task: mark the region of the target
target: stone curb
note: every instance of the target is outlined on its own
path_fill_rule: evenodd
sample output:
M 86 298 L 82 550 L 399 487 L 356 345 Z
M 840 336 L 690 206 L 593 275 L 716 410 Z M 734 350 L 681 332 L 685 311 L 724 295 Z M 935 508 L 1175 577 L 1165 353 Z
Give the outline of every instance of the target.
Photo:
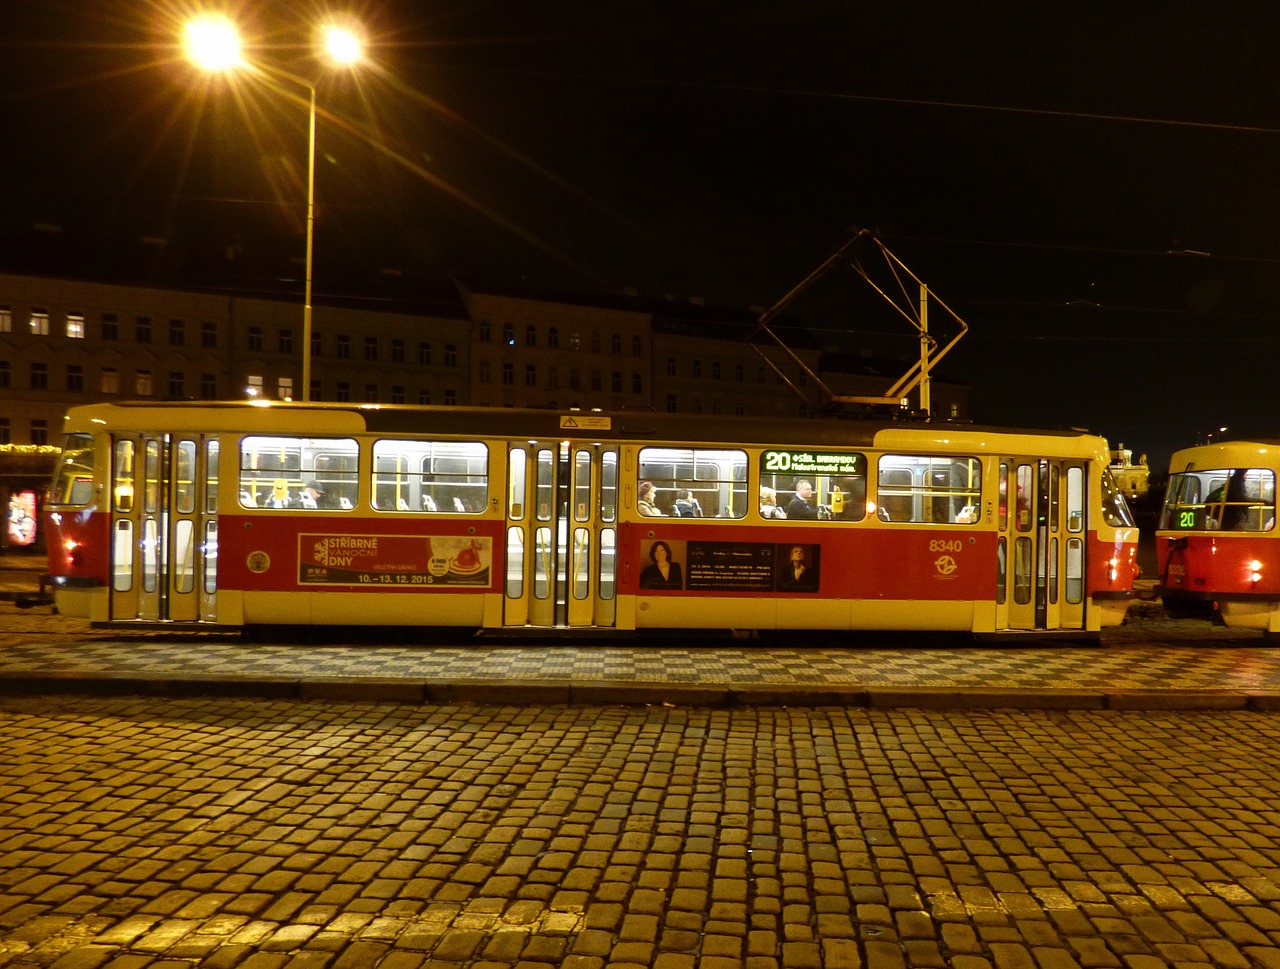
M 767 706 L 950 710 L 1018 709 L 1025 710 L 1162 711 L 1233 711 L 1280 712 L 1280 691 L 1194 690 L 1114 690 L 1010 688 L 863 686 L 834 687 L 757 684 L 734 686 L 656 682 L 529 680 L 434 681 L 421 678 L 351 677 L 318 678 L 223 676 L 215 674 L 187 674 L 170 676 L 61 673 L 0 676 L 0 696 L 67 694 L 102 696 L 129 695 L 173 697 L 210 696 L 271 699 L 309 699 L 410 704 L 465 703 L 480 705 L 625 705 L 723 707 Z

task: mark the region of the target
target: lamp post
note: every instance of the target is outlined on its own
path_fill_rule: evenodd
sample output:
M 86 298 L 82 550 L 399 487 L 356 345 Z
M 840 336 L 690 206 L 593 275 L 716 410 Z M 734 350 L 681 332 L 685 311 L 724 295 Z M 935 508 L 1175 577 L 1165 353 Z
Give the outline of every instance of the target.
M 221 15 L 209 13 L 187 23 L 185 34 L 185 46 L 189 60 L 205 71 L 224 72 L 246 66 L 269 77 L 282 79 L 305 88 L 308 93 L 308 120 L 307 193 L 301 394 L 302 401 L 310 401 L 311 367 L 311 348 L 313 325 L 312 289 L 314 241 L 317 94 L 315 82 L 284 70 L 259 64 L 249 65 L 242 57 L 238 30 L 230 20 Z M 354 31 L 336 26 L 326 26 L 322 30 L 325 51 L 332 63 L 351 66 L 362 58 L 362 42 Z

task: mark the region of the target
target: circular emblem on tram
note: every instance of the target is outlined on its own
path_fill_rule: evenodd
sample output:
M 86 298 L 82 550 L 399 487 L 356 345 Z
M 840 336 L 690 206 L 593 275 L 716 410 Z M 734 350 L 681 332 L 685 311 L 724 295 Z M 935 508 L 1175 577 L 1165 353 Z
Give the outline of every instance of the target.
M 270 559 L 268 554 L 263 551 L 254 551 L 249 554 L 246 561 L 248 569 L 253 573 L 258 574 L 264 573 L 270 568 Z
M 943 555 L 935 560 L 935 567 L 939 575 L 948 576 L 957 571 L 958 565 L 954 558 L 949 555 Z

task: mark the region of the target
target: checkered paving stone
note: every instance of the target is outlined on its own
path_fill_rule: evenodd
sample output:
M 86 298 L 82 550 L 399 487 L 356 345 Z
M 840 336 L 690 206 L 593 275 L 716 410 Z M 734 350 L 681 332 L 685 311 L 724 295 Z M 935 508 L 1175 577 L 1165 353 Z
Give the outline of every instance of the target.
M 230 635 L 123 634 L 50 614 L 48 610 L 0 608 L 0 678 L 27 675 L 106 675 L 287 677 L 296 679 L 352 677 L 421 678 L 444 682 L 494 679 L 699 684 L 721 686 L 946 687 L 1072 689 L 1280 690 L 1280 651 L 1258 632 L 1217 627 L 1199 621 L 1141 618 L 1104 633 L 1100 642 L 961 646 L 911 634 L 858 635 L 844 638 L 804 633 L 795 636 L 815 645 L 788 645 L 784 639 L 758 643 L 713 636 L 658 641 L 657 645 L 491 641 L 384 645 L 351 642 L 316 645 L 255 643 Z

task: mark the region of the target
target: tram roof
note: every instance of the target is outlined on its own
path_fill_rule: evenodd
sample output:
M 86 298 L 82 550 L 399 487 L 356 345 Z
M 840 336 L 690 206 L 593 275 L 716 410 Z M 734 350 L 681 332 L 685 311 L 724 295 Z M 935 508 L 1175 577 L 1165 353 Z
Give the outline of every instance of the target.
M 958 423 L 820 416 L 787 419 L 629 411 L 596 411 L 367 404 L 324 402 L 183 401 L 179 402 L 129 401 L 76 406 L 68 412 L 67 430 L 83 432 L 97 427 L 108 430 L 280 433 L 313 435 L 371 433 L 406 435 L 441 434 L 545 440 L 595 440 L 793 447 L 908 447 L 973 448 L 980 452 L 997 448 L 1010 451 L 1093 454 L 1107 442 L 1085 429 L 1049 430 Z

